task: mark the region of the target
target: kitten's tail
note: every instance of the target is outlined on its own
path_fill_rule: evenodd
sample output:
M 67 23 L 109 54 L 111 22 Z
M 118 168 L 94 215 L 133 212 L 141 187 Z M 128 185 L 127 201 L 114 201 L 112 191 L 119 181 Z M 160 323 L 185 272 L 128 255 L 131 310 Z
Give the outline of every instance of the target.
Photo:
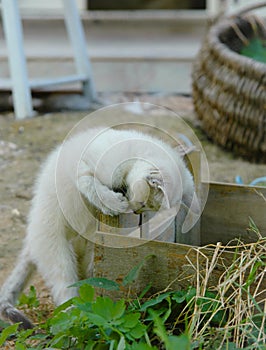
M 33 325 L 29 319 L 20 311 L 11 304 L 7 302 L 5 302 L 7 303 L 1 302 L 0 307 L 0 316 L 2 319 L 12 323 L 20 323 L 19 328 L 22 329 L 29 329 L 33 328 Z
M 35 270 L 35 266 L 30 259 L 25 246 L 19 257 L 16 265 L 10 275 L 5 282 L 1 289 L 0 294 L 0 318 L 9 322 L 14 323 L 20 323 L 20 328 L 26 329 L 33 328 L 32 323 L 28 320 L 26 316 L 14 306 L 20 293 L 21 293 L 30 277 Z

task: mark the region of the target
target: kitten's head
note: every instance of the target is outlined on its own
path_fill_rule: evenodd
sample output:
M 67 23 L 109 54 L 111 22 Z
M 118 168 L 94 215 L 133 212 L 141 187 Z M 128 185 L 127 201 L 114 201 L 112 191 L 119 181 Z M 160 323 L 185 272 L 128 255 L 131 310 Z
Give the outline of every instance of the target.
M 138 213 L 149 210 L 156 211 L 160 209 L 168 209 L 182 203 L 189 207 L 190 207 L 195 192 L 194 189 L 194 184 L 192 176 L 186 167 L 182 158 L 173 148 L 169 157 L 154 157 L 153 161 L 137 160 L 133 165 L 127 175 L 126 180 L 126 196 L 129 202 L 129 206 L 134 212 Z
M 130 209 L 136 213 L 140 213 L 146 211 L 157 211 L 161 208 L 165 208 L 165 209 L 170 207 L 167 195 L 165 191 L 165 181 L 164 177 L 161 171 L 146 161 L 138 160 L 133 166 L 127 175 L 126 180 L 126 197 L 128 198 L 129 204 Z

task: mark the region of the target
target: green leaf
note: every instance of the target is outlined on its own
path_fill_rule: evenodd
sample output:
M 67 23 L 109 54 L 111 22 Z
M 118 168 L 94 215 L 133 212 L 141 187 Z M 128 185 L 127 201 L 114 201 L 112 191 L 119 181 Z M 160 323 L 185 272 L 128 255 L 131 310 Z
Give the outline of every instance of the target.
M 21 329 L 17 336 L 18 343 L 25 343 L 25 340 L 32 336 L 32 334 L 36 331 L 33 327 L 32 329 L 22 330 Z
M 191 348 L 191 343 L 189 338 L 187 334 L 183 334 L 179 336 L 170 336 L 168 335 L 162 320 L 161 319 L 158 315 L 157 313 L 152 310 L 148 310 L 151 315 L 154 321 L 154 325 L 155 325 L 154 331 L 158 336 L 163 343 L 164 343 L 165 347 L 166 350 L 175 350 L 179 349 L 186 350 L 190 350 Z
M 77 309 L 83 312 L 87 315 L 87 313 L 92 311 L 92 303 L 90 302 L 84 302 L 77 299 L 78 300 L 74 301 L 74 305 L 78 308 Z
M 138 323 L 135 327 L 131 329 L 129 333 L 127 333 L 127 337 L 129 338 L 130 336 L 131 340 L 139 339 L 145 334 L 146 330 L 146 326 L 139 322 Z
M 95 294 L 94 289 L 91 285 L 87 284 L 82 284 L 79 289 L 79 293 L 80 299 L 84 302 L 92 302 Z
M 10 324 L 0 319 L 0 329 L 2 329 L 7 328 Z
M 236 344 L 232 342 L 229 342 L 225 344 L 221 347 L 221 350 L 240 350 L 240 348 L 236 346 Z
M 129 272 L 124 278 L 122 282 L 122 285 L 125 286 L 132 283 L 136 280 L 141 269 L 144 265 L 146 262 L 146 260 L 151 259 L 149 258 L 156 256 L 153 254 L 146 256 L 141 262 L 132 268 Z
M 249 216 L 249 226 L 250 230 L 251 230 L 256 233 L 259 233 L 259 230 L 255 222 L 252 218 L 252 217 Z
M 189 288 L 186 294 L 186 298 L 185 298 L 187 303 L 188 303 L 195 298 L 196 294 L 196 288 L 192 287 L 190 288 Z
M 147 301 L 141 306 L 140 311 L 145 311 L 149 308 L 158 304 L 159 304 L 169 296 L 173 292 L 167 292 L 163 293 L 158 295 L 158 296 Z
M 25 345 L 21 343 L 16 342 L 15 346 L 15 350 L 26 350 L 27 349 L 26 345 Z
M 172 298 L 176 303 L 180 304 L 184 302 L 186 300 L 186 296 L 187 292 L 183 290 L 179 290 L 181 291 L 177 291 L 173 293 Z
M 108 297 L 97 297 L 96 301 L 92 306 L 92 310 L 95 314 L 99 315 L 105 319 L 106 321 L 110 321 L 118 319 L 124 314 L 125 310 L 125 303 L 124 299 L 122 299 L 116 302 L 114 302 Z
M 91 312 L 87 314 L 88 317 L 90 322 L 99 327 L 104 326 L 108 324 L 108 321 L 103 316 L 93 313 L 91 313 Z
M 1 347 L 10 336 L 15 334 L 17 332 L 19 324 L 17 323 L 12 325 L 11 325 L 6 328 L 1 332 L 0 339 L 0 345 Z
M 96 348 L 94 347 L 96 343 L 96 342 L 92 340 L 88 340 L 88 341 L 84 349 L 85 350 L 92 350 Z
M 70 286 L 71 287 L 80 287 L 84 285 L 88 284 L 94 287 L 102 288 L 111 291 L 118 291 L 120 288 L 119 284 L 117 282 L 104 278 L 93 277 L 91 278 L 79 281 L 76 283 Z
M 140 322 L 141 313 L 137 312 L 138 313 L 130 313 L 125 315 L 121 318 L 121 323 L 117 326 L 118 330 L 124 334 L 125 334 L 126 338 L 131 340 L 133 341 L 140 338 L 144 335 L 147 327 Z
M 121 337 L 118 344 L 117 349 L 118 350 L 125 350 L 126 348 L 126 344 L 124 336 L 121 336 Z
M 126 308 L 124 299 L 120 299 L 120 300 L 114 303 L 112 311 L 112 318 L 114 319 L 118 319 L 122 317 L 124 315 Z
M 126 315 L 123 317 L 123 321 L 122 326 L 125 328 L 129 328 L 129 329 L 134 327 L 138 324 L 139 320 L 141 314 L 137 312 L 138 313 L 130 313 Z
M 54 316 L 70 307 L 71 305 L 72 307 L 73 301 L 77 298 L 73 298 L 71 299 L 70 299 L 64 303 L 58 306 L 54 311 Z
M 133 343 L 131 348 L 129 349 L 132 350 L 154 350 L 158 349 L 157 347 L 153 347 L 147 344 L 143 343 Z
M 69 336 L 64 334 L 59 334 L 55 336 L 54 336 L 52 340 L 49 343 L 49 348 L 47 349 L 66 349 L 65 344 L 68 344 L 70 341 L 71 340 Z
M 142 291 L 138 298 L 141 299 L 142 299 L 151 288 L 152 287 L 152 283 L 148 283 Z
M 51 333 L 55 335 L 57 334 L 61 334 L 68 331 L 71 326 L 72 326 L 74 318 L 74 316 L 70 317 L 70 315 L 69 314 L 65 312 L 62 312 L 58 314 L 53 318 L 50 321 L 51 328 L 50 329 Z
M 21 295 L 19 298 L 19 305 L 27 305 L 27 306 L 32 308 L 34 307 L 38 307 L 40 303 L 37 297 L 37 295 L 36 290 L 34 286 L 30 286 L 30 289 L 28 294 L 27 295 L 23 293 Z
M 216 325 L 223 326 L 226 322 L 227 318 L 226 314 L 226 310 L 222 309 L 221 307 L 221 303 L 217 298 L 217 294 L 216 294 L 212 292 L 206 291 L 205 295 L 206 296 L 197 298 L 196 303 L 196 304 L 200 306 L 202 315 L 208 319 L 211 319 L 211 323 L 218 324 Z
M 183 334 L 179 336 L 169 336 L 169 341 L 170 345 L 169 348 L 174 350 L 179 349 L 185 350 L 189 350 L 193 347 L 191 347 L 191 342 L 188 336 L 189 335 Z
M 166 299 L 166 300 L 168 304 L 168 308 L 163 316 L 161 316 L 162 320 L 162 321 L 164 324 L 169 317 L 171 313 L 171 299 L 169 295 Z
M 154 322 L 155 327 L 154 328 L 154 333 L 157 334 L 161 341 L 164 343 L 166 350 L 176 350 L 171 348 L 170 341 L 163 323 L 159 316 L 158 315 L 154 310 L 149 310 L 149 312 Z
M 43 341 L 44 340 L 48 338 L 49 336 L 47 334 L 37 333 L 35 334 L 30 335 L 30 339 L 33 340 Z M 33 332 L 36 332 L 36 330 L 33 330 Z M 20 337 L 19 338 L 20 340 Z M 25 343 L 25 340 L 24 341 Z

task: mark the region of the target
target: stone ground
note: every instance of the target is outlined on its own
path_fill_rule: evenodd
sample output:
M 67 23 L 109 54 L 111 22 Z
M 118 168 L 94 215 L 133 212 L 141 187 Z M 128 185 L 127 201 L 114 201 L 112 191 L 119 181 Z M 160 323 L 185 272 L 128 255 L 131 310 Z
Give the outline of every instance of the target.
M 13 265 L 20 249 L 26 226 L 27 216 L 29 210 L 33 184 L 40 165 L 49 151 L 62 141 L 74 125 L 87 115 L 89 111 L 70 112 L 72 111 L 42 113 L 34 118 L 21 121 L 14 119 L 14 113 L 6 112 L 0 114 L 0 211 L 1 218 L 0 223 L 0 286 L 5 279 Z M 234 157 L 231 153 L 226 152 L 209 141 L 200 129 L 199 124 L 193 112 L 193 106 L 191 98 L 171 95 L 142 95 L 136 96 L 128 94 L 116 94 L 101 96 L 106 104 L 125 102 L 140 100 L 168 108 L 179 114 L 193 128 L 201 143 L 207 156 L 210 172 L 210 181 L 235 182 L 235 175 L 240 175 L 247 184 L 255 178 L 266 175 L 266 165 L 252 164 L 242 159 Z M 44 303 L 48 304 L 49 294 L 43 285 L 42 280 L 37 276 L 31 283 L 35 285 Z M 167 128 L 167 108 L 162 112 L 163 124 Z

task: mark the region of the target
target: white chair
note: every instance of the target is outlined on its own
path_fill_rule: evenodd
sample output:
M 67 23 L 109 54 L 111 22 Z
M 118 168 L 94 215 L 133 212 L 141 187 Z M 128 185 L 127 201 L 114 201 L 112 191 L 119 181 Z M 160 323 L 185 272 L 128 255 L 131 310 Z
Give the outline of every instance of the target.
M 80 81 L 83 87 L 83 93 L 89 101 L 93 101 L 97 99 L 92 76 L 92 71 L 89 56 L 88 58 L 86 47 L 87 46 L 85 36 L 76 4 L 74 0 L 63 0 L 64 17 L 67 30 L 73 50 L 76 69 L 76 74 L 69 76 L 47 79 L 30 79 L 28 75 L 26 58 L 24 52 L 23 33 L 19 8 L 18 4 L 18 0 L 2 0 L 2 13 L 3 25 L 7 47 L 10 72 L 10 79 L 5 80 L 5 86 L 12 90 L 14 108 L 16 118 L 21 119 L 34 116 L 36 112 L 33 110 L 32 101 L 31 90 L 37 88 Z

